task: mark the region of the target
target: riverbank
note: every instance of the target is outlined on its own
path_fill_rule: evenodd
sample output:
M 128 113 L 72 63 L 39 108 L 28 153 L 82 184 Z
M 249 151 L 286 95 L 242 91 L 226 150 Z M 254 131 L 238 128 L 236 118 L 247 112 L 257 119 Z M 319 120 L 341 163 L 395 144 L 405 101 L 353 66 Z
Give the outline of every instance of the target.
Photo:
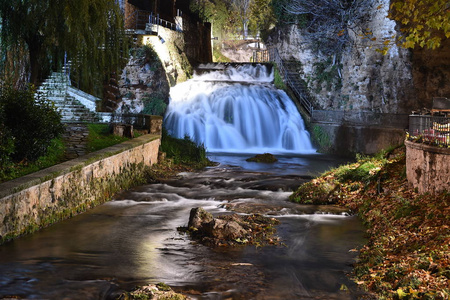
M 292 201 L 305 204 L 335 204 L 349 208 L 363 220 L 367 227 L 368 243 L 359 250 L 359 258 L 354 268 L 353 278 L 356 283 L 380 299 L 449 299 L 450 291 L 450 193 L 444 192 L 437 194 L 420 194 L 410 188 L 407 183 L 405 168 L 405 149 L 401 147 L 387 153 L 383 153 L 373 158 L 360 157 L 357 162 L 334 169 L 303 185 L 290 197 Z

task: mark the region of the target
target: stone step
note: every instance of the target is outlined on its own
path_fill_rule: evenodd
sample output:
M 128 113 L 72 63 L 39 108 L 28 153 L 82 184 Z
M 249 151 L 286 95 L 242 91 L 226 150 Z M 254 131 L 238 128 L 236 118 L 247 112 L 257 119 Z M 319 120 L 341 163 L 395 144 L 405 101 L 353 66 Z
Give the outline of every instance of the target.
M 65 73 L 57 72 L 53 72 L 45 82 L 37 89 L 35 97 L 44 97 L 54 103 L 57 110 L 60 112 L 63 122 L 96 122 L 100 120 L 100 118 L 96 113 L 92 112 L 73 97 L 68 95 L 67 88 L 71 85 L 69 79 Z

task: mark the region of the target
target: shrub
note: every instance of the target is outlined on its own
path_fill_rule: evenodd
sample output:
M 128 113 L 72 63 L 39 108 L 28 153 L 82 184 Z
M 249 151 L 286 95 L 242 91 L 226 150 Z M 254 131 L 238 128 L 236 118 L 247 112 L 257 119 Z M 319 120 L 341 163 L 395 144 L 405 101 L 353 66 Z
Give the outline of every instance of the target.
M 151 94 L 147 93 L 146 93 L 142 99 L 144 103 L 144 108 L 142 112 L 143 114 L 158 115 L 163 116 L 165 112 L 167 105 L 164 101 L 164 96 L 160 93 L 156 92 Z
M 56 111 L 53 103 L 48 100 L 42 98 L 35 100 L 33 89 L 23 90 L 17 90 L 6 87 L 0 87 L 0 127 L 3 131 L 0 135 L 0 156 L 4 157 L 9 156 L 13 161 L 18 162 L 24 160 L 33 161 L 47 152 L 47 149 L 53 139 L 58 137 L 64 130 L 60 114 Z
M 193 165 L 198 167 L 210 165 L 211 163 L 206 155 L 206 151 L 204 145 L 198 145 L 194 142 L 186 135 L 184 139 L 180 139 L 170 136 L 167 132 L 167 130 L 163 129 L 160 150 L 161 151 L 166 153 L 167 157 L 173 159 L 174 163 L 179 164 Z

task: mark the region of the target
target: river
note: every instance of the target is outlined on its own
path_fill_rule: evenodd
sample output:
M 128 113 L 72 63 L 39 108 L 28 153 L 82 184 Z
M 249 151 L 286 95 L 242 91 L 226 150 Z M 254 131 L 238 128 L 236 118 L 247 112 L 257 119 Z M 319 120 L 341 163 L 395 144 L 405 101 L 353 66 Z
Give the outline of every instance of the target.
M 136 286 L 162 282 L 195 299 L 356 299 L 360 292 L 348 277 L 357 252 L 352 250 L 364 244 L 364 229 L 358 218 L 339 208 L 301 205 L 289 202 L 288 197 L 301 183 L 342 162 L 338 158 L 317 154 L 309 139 L 309 135 L 297 110 L 287 95 L 273 86 L 273 75 L 261 66 L 244 67 L 240 70 L 233 68 L 221 73 L 203 75 L 173 88 L 165 123 L 171 133 L 180 137 L 187 135 L 207 147 L 210 159 L 219 164 L 198 172 L 180 174 L 175 178 L 159 183 L 140 186 L 117 195 L 113 200 L 70 219 L 0 246 L 0 298 L 16 297 L 30 299 L 116 299 L 122 292 L 131 290 Z M 243 214 L 258 213 L 280 219 L 276 232 L 283 245 L 262 247 L 248 246 L 211 248 L 192 241 L 189 236 L 177 231 L 177 227 L 187 226 L 190 210 L 194 207 L 202 207 L 215 215 L 235 212 Z M 275 153 L 278 162 L 271 164 L 252 163 L 245 160 L 253 154 L 267 152 Z
M 245 163 L 247 155 L 211 153 L 210 157 L 222 164 L 197 173 L 182 173 L 177 178 L 161 183 L 141 186 L 117 195 L 114 200 L 63 222 L 0 246 L 0 297 L 17 296 L 29 299 L 112 299 L 125 290 L 130 290 L 137 285 L 162 282 L 171 285 L 175 290 L 189 294 L 195 299 L 356 299 L 355 285 L 346 277 L 357 254 L 350 250 L 362 245 L 364 228 L 356 217 L 332 207 L 301 206 L 287 201 L 289 194 L 302 182 L 337 163 L 335 159 L 322 155 L 279 156 L 280 162 L 272 164 Z M 214 214 L 229 213 L 225 207 L 242 213 L 254 211 L 278 218 L 282 223 L 276 229 L 285 246 L 221 248 L 212 249 L 194 242 L 187 236 L 177 231 L 177 227 L 187 225 L 191 207 L 203 207 Z

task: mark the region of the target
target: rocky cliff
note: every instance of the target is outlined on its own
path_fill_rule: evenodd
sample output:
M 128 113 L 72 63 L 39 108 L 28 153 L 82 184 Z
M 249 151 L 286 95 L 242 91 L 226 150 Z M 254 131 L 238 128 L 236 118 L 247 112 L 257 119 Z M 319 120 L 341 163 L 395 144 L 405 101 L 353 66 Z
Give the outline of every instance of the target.
M 364 11 L 364 23 L 359 27 L 371 30 L 371 38 L 364 37 L 363 32 L 351 32 L 349 41 L 340 57 L 328 57 L 323 55 L 319 49 L 314 51 L 311 42 L 305 38 L 304 31 L 295 26 L 281 29 L 270 37 L 271 44 L 277 47 L 282 57 L 287 60 L 295 60 L 301 63 L 303 72 L 299 75 L 307 82 L 316 109 L 356 111 L 367 111 L 383 113 L 409 113 L 413 109 L 430 106 L 432 97 L 450 95 L 450 86 L 448 82 L 450 55 L 448 49 L 448 40 L 440 49 L 433 51 L 404 49 L 392 44 L 385 55 L 375 50 L 383 47 L 383 41 L 387 39 L 394 40 L 398 35 L 398 27 L 395 22 L 387 18 L 390 0 L 374 0 Z

